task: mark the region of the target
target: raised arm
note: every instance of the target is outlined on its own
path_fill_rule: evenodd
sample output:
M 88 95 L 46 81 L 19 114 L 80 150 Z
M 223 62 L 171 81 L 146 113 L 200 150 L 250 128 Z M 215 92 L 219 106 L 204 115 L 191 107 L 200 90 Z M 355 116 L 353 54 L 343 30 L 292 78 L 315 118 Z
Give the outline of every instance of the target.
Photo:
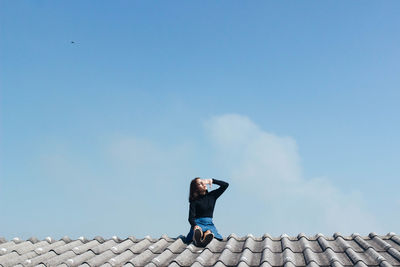
M 194 227 L 196 225 L 195 220 L 195 214 L 196 216 L 195 208 L 195 204 L 192 202 L 190 202 L 189 213 L 188 220 L 192 227 Z
M 212 183 L 220 186 L 219 188 L 210 192 L 210 194 L 212 194 L 217 198 L 228 188 L 229 184 L 229 183 L 220 180 L 214 179 L 212 179 Z

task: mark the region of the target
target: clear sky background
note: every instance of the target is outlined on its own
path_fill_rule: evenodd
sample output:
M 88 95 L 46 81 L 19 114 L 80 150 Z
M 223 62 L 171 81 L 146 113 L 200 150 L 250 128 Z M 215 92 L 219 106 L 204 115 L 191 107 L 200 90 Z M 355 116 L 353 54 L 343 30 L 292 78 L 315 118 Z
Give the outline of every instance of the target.
M 5 1 L 0 2 L 0 198 L 0 236 L 11 238 L 82 236 L 158 237 L 164 234 L 174 237 L 188 232 L 188 193 L 190 180 L 196 176 L 225 180 L 231 185 L 218 201 L 214 214 L 214 222 L 222 235 L 272 235 L 305 233 L 311 235 L 321 232 L 326 235 L 376 232 L 380 234 L 400 231 L 400 118 L 400 1 Z

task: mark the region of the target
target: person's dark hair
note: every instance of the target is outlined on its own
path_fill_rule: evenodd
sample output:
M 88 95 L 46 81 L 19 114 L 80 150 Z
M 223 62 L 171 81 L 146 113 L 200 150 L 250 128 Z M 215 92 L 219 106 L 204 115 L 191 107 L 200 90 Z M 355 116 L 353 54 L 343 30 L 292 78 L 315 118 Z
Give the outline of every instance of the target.
M 190 184 L 189 201 L 190 202 L 191 202 L 197 199 L 199 196 L 200 195 L 196 181 L 198 179 L 200 179 L 200 177 L 197 177 L 193 179 Z

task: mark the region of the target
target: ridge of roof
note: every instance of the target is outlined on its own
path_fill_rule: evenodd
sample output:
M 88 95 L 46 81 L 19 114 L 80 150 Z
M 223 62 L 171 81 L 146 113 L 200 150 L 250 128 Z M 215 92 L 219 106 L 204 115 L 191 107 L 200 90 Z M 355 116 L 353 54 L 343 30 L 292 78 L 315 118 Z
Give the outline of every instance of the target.
M 261 266 L 265 267 L 280 266 L 290 267 L 299 266 L 332 266 L 336 267 L 345 266 L 400 266 L 400 237 L 392 232 L 385 235 L 379 235 L 373 232 L 367 236 L 363 236 L 357 233 L 347 236 L 337 233 L 332 236 L 326 236 L 320 233 L 313 236 L 308 236 L 303 233 L 293 236 L 285 234 L 276 237 L 266 234 L 260 237 L 256 237 L 251 234 L 240 237 L 233 233 L 221 241 L 214 240 L 204 248 L 199 248 L 186 243 L 183 236 L 171 237 L 164 235 L 158 238 L 147 236 L 143 238 L 137 238 L 133 236 L 122 238 L 115 236 L 108 238 L 97 236 L 92 239 L 81 237 L 73 239 L 66 236 L 58 240 L 48 237 L 42 240 L 35 237 L 24 240 L 17 237 L 10 240 L 0 237 L 0 267 L 17 266 L 61 266 L 65 267 L 80 266 L 90 267 L 95 266 L 143 266 L 150 267 L 173 266 L 177 267 L 196 266 Z

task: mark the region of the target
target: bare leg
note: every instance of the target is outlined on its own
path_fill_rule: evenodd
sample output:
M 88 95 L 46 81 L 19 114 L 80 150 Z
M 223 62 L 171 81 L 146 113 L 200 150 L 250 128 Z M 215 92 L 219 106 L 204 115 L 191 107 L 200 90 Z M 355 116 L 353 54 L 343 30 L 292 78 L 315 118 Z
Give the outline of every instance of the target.
M 208 230 L 204 233 L 203 237 L 201 241 L 201 245 L 202 247 L 206 247 L 212 240 L 214 238 L 214 234 L 209 230 Z
M 207 231 L 203 233 L 202 240 L 203 241 L 205 236 L 212 233 L 211 230 L 207 230 Z

